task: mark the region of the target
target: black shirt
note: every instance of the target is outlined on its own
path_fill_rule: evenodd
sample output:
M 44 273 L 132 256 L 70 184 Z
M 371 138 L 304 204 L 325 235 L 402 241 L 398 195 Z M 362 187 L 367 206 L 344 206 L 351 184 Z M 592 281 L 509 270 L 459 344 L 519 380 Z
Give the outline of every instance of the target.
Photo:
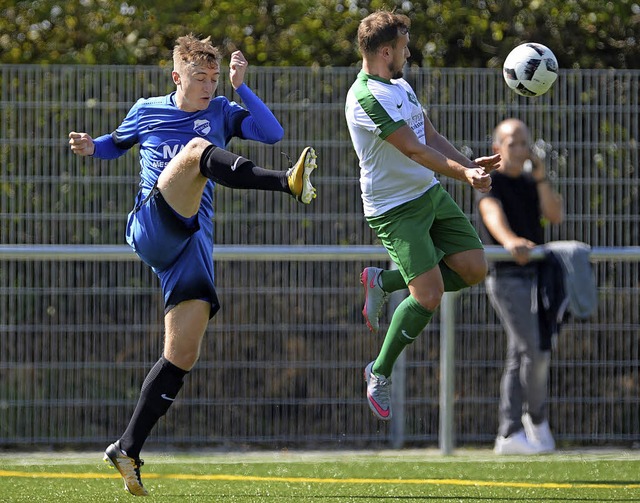
M 501 204 L 510 227 L 514 233 L 537 244 L 544 244 L 544 232 L 541 221 L 542 217 L 536 182 L 530 174 L 526 173 L 514 178 L 508 176 L 503 173 L 494 171 L 491 175 L 492 179 L 492 189 L 487 193 L 476 192 L 476 204 L 484 198 L 489 197 L 497 199 Z M 478 218 L 479 234 L 483 243 L 487 245 L 500 245 L 485 226 L 483 220 Z M 515 262 L 497 262 L 493 264 L 498 268 L 502 266 L 514 267 Z

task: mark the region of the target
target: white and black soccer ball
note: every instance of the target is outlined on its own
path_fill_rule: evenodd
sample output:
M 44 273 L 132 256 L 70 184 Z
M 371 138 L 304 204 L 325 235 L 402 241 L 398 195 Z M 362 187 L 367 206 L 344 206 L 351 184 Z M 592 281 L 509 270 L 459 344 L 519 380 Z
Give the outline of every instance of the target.
M 548 91 L 557 78 L 558 72 L 558 65 L 557 60 L 553 52 L 542 44 L 530 42 L 519 45 L 510 52 L 504 62 L 503 69 L 503 76 L 507 85 L 517 93 L 526 97 L 540 96 Z

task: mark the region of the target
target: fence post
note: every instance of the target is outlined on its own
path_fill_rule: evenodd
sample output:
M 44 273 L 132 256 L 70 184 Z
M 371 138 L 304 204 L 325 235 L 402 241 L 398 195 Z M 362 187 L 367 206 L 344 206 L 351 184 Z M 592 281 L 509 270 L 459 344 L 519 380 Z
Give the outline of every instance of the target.
M 405 418 L 406 396 L 406 354 L 404 350 L 394 364 L 392 375 L 392 384 L 391 405 L 393 412 L 390 428 L 391 444 L 394 449 L 399 449 L 403 447 L 405 438 Z M 390 320 L 399 304 L 405 299 L 408 294 L 408 289 L 402 289 L 394 292 L 390 294 L 387 310 L 387 319 Z M 397 269 L 397 265 L 392 260 L 388 268 L 392 270 Z
M 405 418 L 406 396 L 406 353 L 403 351 L 395 362 L 393 369 L 392 406 L 393 414 L 391 420 L 391 444 L 394 449 L 399 449 L 404 446 L 405 434 Z
M 457 292 L 445 292 L 442 298 L 440 306 L 441 315 L 440 324 L 440 388 L 439 407 L 440 411 L 439 418 L 439 447 L 442 454 L 448 455 L 453 452 L 454 399 L 455 387 L 455 301 L 457 297 Z

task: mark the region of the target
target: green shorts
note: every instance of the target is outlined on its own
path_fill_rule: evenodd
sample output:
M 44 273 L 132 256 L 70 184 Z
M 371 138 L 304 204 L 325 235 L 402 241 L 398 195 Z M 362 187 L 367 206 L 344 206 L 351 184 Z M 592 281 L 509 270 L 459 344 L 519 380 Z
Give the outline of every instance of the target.
M 421 196 L 416 199 L 400 205 L 379 216 L 366 218 L 370 226 L 374 230 L 407 283 L 423 273 L 436 267 L 444 256 L 473 249 L 484 249 L 476 231 L 465 214 L 441 185 L 437 184 Z

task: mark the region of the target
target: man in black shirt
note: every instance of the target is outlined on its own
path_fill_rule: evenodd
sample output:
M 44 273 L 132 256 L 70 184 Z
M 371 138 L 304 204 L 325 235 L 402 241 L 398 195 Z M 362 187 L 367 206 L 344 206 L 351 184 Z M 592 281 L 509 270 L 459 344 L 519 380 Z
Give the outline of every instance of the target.
M 494 131 L 493 148 L 502 158 L 501 168 L 491 173 L 492 187 L 488 193 L 477 193 L 477 205 L 481 217 L 479 233 L 485 245 L 502 245 L 513 257 L 513 261 L 492 263 L 485 283 L 490 300 L 500 319 L 507 335 L 507 351 L 505 369 L 502 377 L 499 416 L 499 429 L 494 450 L 496 454 L 531 454 L 554 451 L 555 444 L 547 419 L 547 388 L 550 360 L 550 348 L 541 341 L 536 302 L 538 264 L 530 261 L 530 252 L 537 245 L 544 244 L 544 223 L 559 224 L 563 217 L 563 206 L 561 197 L 552 187 L 545 175 L 545 163 L 532 151 L 529 130 L 521 120 L 507 119 L 500 123 Z

